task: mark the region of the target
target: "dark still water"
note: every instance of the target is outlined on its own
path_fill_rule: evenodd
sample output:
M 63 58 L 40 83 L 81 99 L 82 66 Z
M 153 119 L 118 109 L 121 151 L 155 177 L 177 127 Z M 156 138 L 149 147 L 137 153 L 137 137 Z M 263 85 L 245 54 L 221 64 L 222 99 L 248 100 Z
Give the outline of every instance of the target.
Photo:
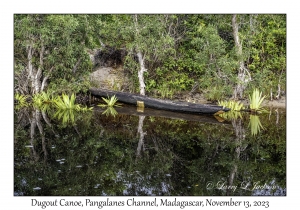
M 127 107 L 105 110 L 95 107 L 92 112 L 78 113 L 68 111 L 57 113 L 50 110 L 41 111 L 27 108 L 15 110 L 14 131 L 14 196 L 33 196 L 37 195 L 50 196 L 115 196 L 130 195 L 182 196 L 241 195 L 245 196 L 254 195 L 286 195 L 286 110 L 270 110 L 270 114 L 263 114 L 256 116 L 247 113 L 227 115 L 218 117 L 210 116 L 200 116 L 144 109 L 137 111 L 135 107 Z

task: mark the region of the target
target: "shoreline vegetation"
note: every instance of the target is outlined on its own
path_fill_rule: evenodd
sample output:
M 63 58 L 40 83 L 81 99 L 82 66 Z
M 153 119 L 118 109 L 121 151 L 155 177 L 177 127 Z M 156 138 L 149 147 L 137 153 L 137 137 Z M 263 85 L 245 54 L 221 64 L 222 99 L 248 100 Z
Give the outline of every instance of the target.
M 54 97 L 74 94 L 78 96 L 76 100 L 80 102 L 89 101 L 89 89 L 93 87 L 143 95 L 155 98 L 215 105 L 219 101 L 231 100 L 242 102 L 245 106 L 249 105 L 248 97 L 256 87 L 265 98 L 262 106 L 286 108 L 286 15 L 282 14 L 228 14 L 224 15 L 204 14 L 191 15 L 187 14 L 159 14 L 155 15 L 141 14 L 124 15 L 114 14 L 89 15 L 14 14 L 14 93 L 31 98 L 38 94 L 45 92 Z M 25 98 L 18 98 L 24 102 Z

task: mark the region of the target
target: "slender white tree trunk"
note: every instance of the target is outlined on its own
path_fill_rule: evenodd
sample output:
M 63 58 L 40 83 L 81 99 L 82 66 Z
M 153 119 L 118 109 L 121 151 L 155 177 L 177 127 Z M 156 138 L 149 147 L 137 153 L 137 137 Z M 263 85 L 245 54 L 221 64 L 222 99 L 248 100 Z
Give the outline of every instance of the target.
M 242 55 L 242 44 L 240 43 L 238 31 L 238 25 L 236 19 L 236 15 L 233 15 L 232 20 L 233 35 L 237 52 L 237 54 L 239 61 L 239 67 L 238 74 L 237 79 L 238 77 L 238 83 L 235 88 L 234 91 L 234 98 L 243 98 L 243 93 L 248 81 L 251 80 L 251 77 L 249 72 L 245 66 L 244 63 Z M 245 74 L 248 73 L 247 75 Z
M 145 95 L 145 89 L 144 76 L 144 72 L 148 71 L 147 70 L 145 67 L 145 60 L 143 55 L 139 48 L 138 44 L 136 47 L 138 60 L 140 65 L 140 70 L 138 72 L 138 76 L 140 87 L 140 93 L 141 95 Z M 134 15 L 134 19 L 135 29 L 136 37 L 140 36 L 139 35 L 139 31 L 137 15 Z
M 48 75 L 44 76 L 44 78 L 42 78 L 43 70 L 43 63 L 45 51 L 45 47 L 42 45 L 40 50 L 39 53 L 40 57 L 39 58 L 39 62 L 37 70 L 36 69 L 33 64 L 32 61 L 32 57 L 34 53 L 34 49 L 32 44 L 29 44 L 27 48 L 27 52 L 28 66 L 27 71 L 28 69 L 28 77 L 31 83 L 31 92 L 32 94 L 36 94 L 42 91 L 46 88 L 48 79 L 50 74 L 54 68 L 54 66 L 49 70 Z M 76 69 L 79 64 L 78 65 L 76 64 L 73 70 L 76 71 Z
M 144 76 L 144 72 L 146 72 L 147 71 L 144 64 L 144 60 L 143 56 L 141 52 L 138 52 L 137 54 L 140 66 L 140 70 L 138 71 L 138 75 L 140 87 L 140 93 L 141 95 L 145 95 L 145 89 Z
M 41 83 L 42 72 L 43 64 L 43 58 L 45 49 L 43 45 L 41 48 L 40 53 L 40 61 L 39 66 L 37 70 L 35 69 L 32 62 L 32 58 L 34 51 L 32 44 L 30 44 L 27 48 L 28 67 L 28 75 L 31 81 L 31 89 L 32 94 L 35 94 L 40 92 L 42 84 Z
M 139 141 L 137 149 L 137 157 L 140 157 L 141 155 L 141 151 L 143 147 L 144 149 L 144 137 L 146 134 L 146 132 L 143 132 L 143 122 L 145 118 L 145 116 L 139 116 L 138 132 L 139 136 Z
M 28 76 L 30 80 L 31 84 L 32 92 L 34 94 L 36 93 L 35 80 L 35 73 L 34 68 L 32 62 L 32 57 L 33 51 L 32 44 L 31 44 L 27 47 L 27 51 L 28 67 Z

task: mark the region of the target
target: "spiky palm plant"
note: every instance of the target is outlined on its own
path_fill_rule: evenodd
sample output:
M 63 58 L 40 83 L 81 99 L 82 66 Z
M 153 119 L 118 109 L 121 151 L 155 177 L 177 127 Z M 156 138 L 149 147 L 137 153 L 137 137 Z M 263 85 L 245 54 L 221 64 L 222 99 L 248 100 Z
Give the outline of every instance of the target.
M 73 94 L 69 97 L 68 95 L 64 94 L 62 94 L 61 98 L 60 96 L 56 97 L 54 103 L 55 101 L 56 108 L 61 109 L 70 109 L 78 111 L 80 110 L 80 106 L 79 104 L 75 104 L 75 95 Z
M 84 106 L 84 107 L 79 104 L 75 104 L 76 97 L 73 93 L 70 97 L 68 95 L 64 94 L 61 95 L 63 96 L 57 96 L 54 101 L 55 105 L 57 109 L 68 110 L 73 110 L 82 112 L 91 111 L 93 110 L 93 107 L 87 108 L 89 107 Z
M 256 87 L 253 91 L 252 96 L 249 95 L 250 105 L 250 107 L 251 111 L 256 112 L 262 110 L 262 107 L 261 106 L 263 101 L 265 97 L 266 96 L 262 96 L 262 92 L 260 92 Z
M 106 98 L 102 97 L 102 100 L 105 101 L 106 104 L 100 104 L 97 106 L 104 107 L 110 107 L 117 106 L 117 107 L 121 105 L 116 103 L 118 100 L 116 96 L 114 94 L 114 96 Z

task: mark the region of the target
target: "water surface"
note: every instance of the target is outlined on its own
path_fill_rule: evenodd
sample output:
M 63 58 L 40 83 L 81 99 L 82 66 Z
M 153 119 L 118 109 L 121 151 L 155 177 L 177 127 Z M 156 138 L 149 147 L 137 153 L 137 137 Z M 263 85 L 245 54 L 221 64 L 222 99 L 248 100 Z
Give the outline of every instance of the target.
M 134 107 L 125 106 L 114 110 L 119 113 L 114 116 L 112 111 L 106 111 L 96 106 L 93 112 L 83 113 L 68 113 L 58 114 L 48 110 L 44 111 L 28 108 L 15 110 L 14 143 L 14 195 L 33 196 L 37 195 L 50 196 L 94 196 L 151 195 L 162 196 L 166 195 L 179 196 L 243 195 L 286 195 L 286 111 L 281 109 L 270 110 L 270 114 L 262 114 L 258 116 L 251 116 L 247 113 L 243 113 L 235 119 L 224 116 L 218 117 L 202 115 L 182 114 L 149 109 L 139 110 Z

